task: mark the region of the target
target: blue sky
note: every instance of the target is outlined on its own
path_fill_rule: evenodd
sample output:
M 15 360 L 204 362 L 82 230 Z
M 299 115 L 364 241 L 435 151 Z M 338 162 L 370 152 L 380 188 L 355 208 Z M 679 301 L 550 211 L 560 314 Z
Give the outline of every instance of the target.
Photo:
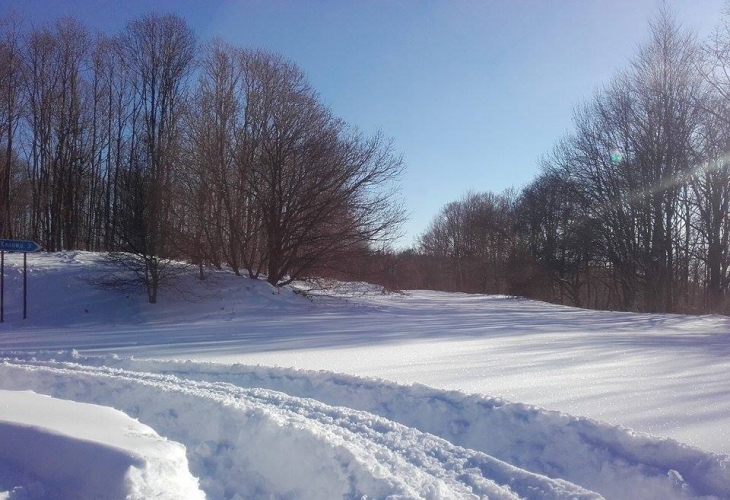
M 661 6 L 659 0 L 515 0 L 452 1 L 378 0 L 360 1 L 208 0 L 128 0 L 121 2 L 106 0 L 0 0 L 0 11 L 17 10 L 30 23 L 41 24 L 69 14 L 95 29 L 115 34 L 128 20 L 151 10 L 179 13 L 190 22 L 202 42 L 217 37 L 237 45 L 257 47 L 277 52 L 299 64 L 334 113 L 368 133 L 380 130 L 392 139 L 408 166 L 402 182 L 403 200 L 410 214 L 400 246 L 409 246 L 442 206 L 470 190 L 499 192 L 511 186 L 520 189 L 538 173 L 538 160 L 570 129 L 573 106 L 591 97 L 618 69 L 625 68 L 639 44 L 647 38 L 648 22 Z M 668 2 L 683 25 L 705 37 L 718 22 L 725 0 L 676 0 Z

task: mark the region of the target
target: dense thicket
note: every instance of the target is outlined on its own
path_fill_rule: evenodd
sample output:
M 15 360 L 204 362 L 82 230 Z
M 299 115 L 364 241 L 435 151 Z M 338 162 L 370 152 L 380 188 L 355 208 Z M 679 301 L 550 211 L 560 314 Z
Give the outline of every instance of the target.
M 174 272 L 173 259 L 187 259 L 198 264 L 203 278 L 205 265 L 230 266 L 237 274 L 244 270 L 253 278 L 263 273 L 277 286 L 307 274 L 328 270 L 392 236 L 404 216 L 392 189 L 403 167 L 391 144 L 380 136 L 365 137 L 333 115 L 321 102 L 299 67 L 275 54 L 232 47 L 219 42 L 200 45 L 187 23 L 178 16 L 152 14 L 132 21 L 114 38 L 93 33 L 74 19 L 61 19 L 53 25 L 27 31 L 11 17 L 2 21 L 0 38 L 0 237 L 37 239 L 46 250 L 83 249 L 110 252 L 111 257 L 131 269 L 147 289 L 150 302 L 156 302 L 158 288 Z
M 395 269 L 407 269 L 408 275 L 389 276 L 392 284 L 474 292 L 518 294 L 584 307 L 648 311 L 701 311 L 730 312 L 730 76 L 730 25 L 726 19 L 707 43 L 701 44 L 679 27 L 670 14 L 663 10 L 650 26 L 650 36 L 627 67 L 575 113 L 574 128 L 543 161 L 542 174 L 516 195 L 467 194 L 463 199 L 446 205 L 421 237 L 417 249 L 398 256 Z

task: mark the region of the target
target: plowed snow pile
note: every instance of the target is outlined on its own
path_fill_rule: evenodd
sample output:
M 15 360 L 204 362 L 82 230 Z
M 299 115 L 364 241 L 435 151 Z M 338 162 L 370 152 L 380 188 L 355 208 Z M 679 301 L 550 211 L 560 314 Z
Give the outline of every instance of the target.
M 184 446 L 160 437 L 151 429 L 117 410 L 41 396 L 30 392 L 0 391 L 0 491 L 0 495 L 10 499 L 29 498 L 88 500 L 111 498 L 123 498 L 129 500 L 144 500 L 153 498 L 163 500 L 200 500 L 205 498 L 194 477 L 189 473 Z
M 163 485 L 170 498 L 196 498 L 174 494 L 175 488 L 194 496 L 196 478 L 207 499 L 280 498 L 414 498 L 647 499 L 730 498 L 730 457 L 704 449 L 728 450 L 728 362 L 718 343 L 728 337 L 725 318 L 597 313 L 505 298 L 414 292 L 409 295 L 386 295 L 359 285 L 357 294 L 344 285 L 335 296 L 308 298 L 223 272 L 213 273 L 205 286 L 185 277 L 185 297 L 164 295 L 157 307 L 144 304 L 140 296 L 93 288 L 88 281 L 105 270 L 97 255 L 82 253 L 30 256 L 29 320 L 18 320 L 18 257 L 12 256 L 6 278 L 6 323 L 0 326 L 0 390 L 30 390 L 57 398 L 119 409 L 164 442 L 149 460 L 102 435 L 70 433 L 64 411 L 48 409 L 43 426 L 32 422 L 27 402 L 15 398 L 13 427 L 47 437 L 20 453 L 12 430 L 0 435 L 0 498 L 69 498 L 105 476 L 113 477 L 106 499 L 132 498 L 129 484 Z M 484 395 L 508 395 L 509 390 L 556 410 L 586 409 L 578 412 L 674 437 L 690 436 L 700 448 L 603 422 Z M 62 437 L 71 459 L 65 461 L 66 482 L 44 477 L 39 464 L 52 458 L 50 441 Z M 88 449 L 102 449 L 101 456 L 124 457 L 126 467 L 74 467 Z M 668 364 L 673 377 L 664 380 L 652 357 Z M 317 369 L 321 371 L 259 366 L 255 363 Z M 157 473 L 128 473 L 145 467 Z M 387 376 L 392 382 L 360 376 Z M 665 404 L 650 411 L 651 403 Z

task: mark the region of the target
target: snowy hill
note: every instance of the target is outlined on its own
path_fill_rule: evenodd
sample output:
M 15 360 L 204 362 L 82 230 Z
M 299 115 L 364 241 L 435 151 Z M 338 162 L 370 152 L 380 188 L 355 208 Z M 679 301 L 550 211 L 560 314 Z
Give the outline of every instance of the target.
M 23 322 L 20 301 L 21 257 L 10 256 L 6 273 L 6 323 L 0 326 L 0 349 L 5 360 L 0 367 L 0 389 L 31 390 L 60 398 L 117 408 L 186 448 L 190 470 L 209 499 L 258 498 L 472 498 L 730 498 L 730 330 L 727 318 L 592 312 L 518 299 L 427 292 L 387 295 L 344 287 L 331 296 L 309 297 L 223 272 L 214 272 L 204 284 L 186 276 L 178 287 L 185 293 L 165 293 L 157 305 L 146 304 L 142 295 L 97 289 L 89 284 L 105 270 L 98 255 L 78 252 L 29 256 L 29 318 Z

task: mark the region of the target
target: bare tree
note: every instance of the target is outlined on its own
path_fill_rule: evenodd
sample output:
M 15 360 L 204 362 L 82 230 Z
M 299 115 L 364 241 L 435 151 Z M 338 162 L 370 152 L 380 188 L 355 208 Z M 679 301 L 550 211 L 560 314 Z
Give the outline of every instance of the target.
M 249 239 L 256 222 L 251 220 L 251 204 L 247 178 L 250 160 L 246 154 L 251 145 L 248 122 L 250 118 L 246 109 L 246 82 L 250 77 L 246 69 L 247 52 L 215 41 L 206 48 L 201 63 L 197 89 L 192 99 L 188 115 L 187 134 L 188 159 L 187 172 L 188 203 L 195 216 L 190 222 L 194 228 L 190 235 L 190 247 L 196 249 L 194 259 L 200 261 L 207 260 L 220 266 L 221 256 L 237 275 L 245 265 Z
M 248 189 L 260 212 L 263 236 L 265 243 L 261 261 L 265 263 L 269 282 L 275 285 L 284 284 L 332 261 L 339 255 L 363 244 L 370 244 L 391 236 L 403 218 L 403 212 L 394 199 L 392 185 L 402 171 L 402 160 L 393 153 L 391 144 L 379 135 L 369 138 L 352 131 L 321 104 L 298 67 L 273 54 L 257 53 L 251 67 L 258 77 L 247 99 L 255 140 L 248 179 Z
M 546 171 L 523 190 L 518 203 L 517 212 L 518 225 L 524 236 L 531 254 L 542 271 L 557 286 L 557 293 L 553 293 L 551 299 L 557 295 L 560 302 L 582 307 L 590 300 L 590 291 L 583 290 L 590 286 L 591 276 L 591 267 L 595 266 L 598 253 L 600 235 L 598 222 L 591 218 L 589 207 L 580 190 L 571 179 L 565 177 L 562 171 L 549 169 L 550 162 L 546 162 Z
M 695 96 L 694 104 L 703 112 L 703 118 L 699 133 L 700 150 L 692 176 L 691 185 L 699 217 L 697 226 L 705 247 L 696 255 L 704 265 L 705 271 L 707 305 L 710 310 L 718 312 L 725 310 L 723 299 L 729 285 L 728 269 L 730 265 L 730 165 L 727 155 L 730 145 L 730 60 L 728 53 L 730 45 L 730 11 L 726 10 L 725 15 L 708 42 L 703 47 L 702 58 L 697 65 L 708 88 L 707 92 L 699 93 Z
M 165 271 L 170 268 L 169 258 L 173 256 L 172 237 L 172 217 L 173 171 L 179 162 L 180 118 L 186 82 L 193 65 L 195 38 L 190 27 L 179 16 L 150 14 L 128 24 L 119 44 L 126 70 L 132 82 L 138 114 L 134 125 L 138 147 L 130 158 L 126 174 L 127 190 L 124 194 L 136 203 L 125 216 L 130 218 L 120 225 L 122 249 L 135 256 L 134 263 L 141 259 L 144 264 L 143 276 L 150 304 L 156 302 L 160 284 L 165 278 Z
M 0 20 L 0 31 L 3 35 L 0 44 L 0 98 L 2 103 L 0 115 L 0 128 L 4 141 L 2 168 L 0 175 L 0 221 L 0 237 L 13 237 L 11 209 L 11 195 L 12 189 L 15 133 L 22 113 L 23 83 L 20 21 L 15 16 L 11 15 L 4 19 Z
M 80 239 L 83 199 L 85 195 L 83 181 L 88 160 L 88 146 L 86 142 L 86 89 L 82 73 L 88 52 L 88 33 L 81 24 L 69 17 L 58 21 L 53 28 L 44 28 L 30 33 L 25 65 L 28 106 L 27 123 L 33 193 L 33 234 L 50 250 L 77 247 Z
M 449 290 L 486 293 L 506 293 L 508 288 L 507 275 L 510 260 L 515 244 L 514 197 L 509 190 L 503 194 L 469 192 L 460 200 L 449 203 L 442 209 L 419 239 L 420 252 L 433 258 L 436 268 L 432 270 L 440 274 L 439 287 Z

